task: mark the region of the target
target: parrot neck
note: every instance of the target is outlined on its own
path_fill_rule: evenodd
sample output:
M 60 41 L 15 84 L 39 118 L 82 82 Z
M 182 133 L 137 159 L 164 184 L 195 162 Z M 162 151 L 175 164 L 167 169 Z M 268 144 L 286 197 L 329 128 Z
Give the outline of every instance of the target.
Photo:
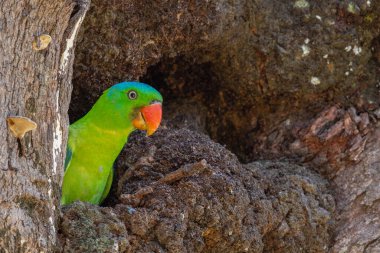
M 92 108 L 84 117 L 74 124 L 85 124 L 87 128 L 93 129 L 95 132 L 99 132 L 103 135 L 112 135 L 112 138 L 120 137 L 125 143 L 130 133 L 134 130 L 132 123 L 134 110 L 130 106 L 120 105 L 116 104 L 108 100 L 106 96 L 102 95 Z

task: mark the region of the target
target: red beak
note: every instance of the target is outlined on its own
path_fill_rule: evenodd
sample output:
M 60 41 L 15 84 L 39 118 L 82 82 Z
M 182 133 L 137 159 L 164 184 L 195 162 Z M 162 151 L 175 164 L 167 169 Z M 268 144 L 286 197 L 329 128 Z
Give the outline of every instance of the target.
M 141 108 L 140 111 L 137 116 L 133 121 L 133 126 L 140 130 L 146 130 L 148 136 L 152 135 L 158 128 L 160 124 L 162 116 L 162 108 L 161 103 L 155 103 Z

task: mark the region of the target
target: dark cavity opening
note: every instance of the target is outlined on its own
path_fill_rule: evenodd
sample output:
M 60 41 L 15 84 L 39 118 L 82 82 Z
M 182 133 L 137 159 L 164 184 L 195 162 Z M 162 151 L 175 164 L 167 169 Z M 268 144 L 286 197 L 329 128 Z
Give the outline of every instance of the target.
M 210 62 L 199 63 L 192 59 L 188 59 L 184 56 L 180 56 L 175 58 L 165 58 L 155 65 L 149 67 L 146 73 L 140 81 L 153 85 L 160 91 L 164 98 L 164 119 L 163 123 L 170 127 L 178 128 L 185 127 L 190 129 L 208 134 L 213 140 L 224 145 L 238 156 L 241 160 L 245 161 L 249 158 L 250 147 L 243 137 L 248 133 L 241 132 L 247 130 L 245 119 L 243 118 L 244 108 L 239 106 L 238 96 L 231 87 L 227 87 L 223 85 L 223 81 L 218 79 L 218 76 Z
M 244 90 L 244 82 L 237 82 L 233 85 L 220 74 L 221 68 L 215 65 L 215 59 L 211 62 L 198 60 L 196 57 L 178 56 L 173 58 L 162 58 L 160 62 L 149 67 L 146 72 L 139 80 L 152 85 L 160 91 L 164 98 L 164 111 L 163 124 L 169 127 L 180 128 L 185 127 L 209 135 L 214 141 L 226 146 L 231 151 L 237 155 L 242 162 L 252 161 L 255 142 L 255 132 L 264 126 L 256 116 L 256 110 L 251 100 L 252 96 L 247 96 L 248 92 Z M 74 122 L 85 115 L 91 108 L 103 91 L 111 85 L 125 80 L 118 78 L 109 78 L 98 73 L 94 74 L 97 78 L 91 78 L 91 86 L 86 79 L 91 68 L 79 65 L 79 72 L 74 73 L 72 97 L 69 111 L 70 123 Z

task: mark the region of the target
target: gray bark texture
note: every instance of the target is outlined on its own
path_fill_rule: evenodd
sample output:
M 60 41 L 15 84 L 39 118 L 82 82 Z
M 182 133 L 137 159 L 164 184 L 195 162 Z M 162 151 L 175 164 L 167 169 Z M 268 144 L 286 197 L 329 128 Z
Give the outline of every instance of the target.
M 60 1 L 30 1 L 2 0 L 0 4 L 0 252 L 52 252 L 57 242 L 57 224 L 59 213 L 59 200 L 61 180 L 62 180 L 68 121 L 67 112 L 70 99 L 74 42 L 80 25 L 88 6 L 88 2 Z M 29 118 L 37 123 L 37 129 L 27 133 L 18 146 L 17 140 L 11 133 L 6 120 L 7 116 L 23 116 Z M 51 36 L 52 40 L 45 50 L 36 50 L 31 47 L 43 33 Z M 36 46 L 40 49 L 40 41 Z
M 331 188 L 336 202 L 335 223 L 332 235 L 333 242 L 329 251 L 333 253 L 348 252 L 364 252 L 368 253 L 379 252 L 380 234 L 380 177 L 380 154 L 379 150 L 380 144 L 380 118 L 378 114 L 380 110 L 358 113 L 356 109 L 352 107 L 345 110 L 339 106 L 332 106 L 323 111 L 306 127 L 298 131 L 298 139 L 289 145 L 291 152 L 302 155 L 303 163 L 310 164 L 329 179 Z

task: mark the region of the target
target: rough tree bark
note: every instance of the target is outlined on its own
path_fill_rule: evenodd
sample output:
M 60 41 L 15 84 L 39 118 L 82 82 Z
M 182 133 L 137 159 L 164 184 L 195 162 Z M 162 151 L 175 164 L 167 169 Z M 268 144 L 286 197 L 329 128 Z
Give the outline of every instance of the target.
M 358 113 L 354 107 L 345 110 L 339 106 L 332 106 L 319 114 L 309 126 L 298 131 L 299 137 L 291 146 L 291 152 L 299 154 L 303 153 L 304 162 L 315 165 L 322 174 L 329 178 L 333 189 L 337 207 L 335 216 L 336 222 L 333 235 L 334 243 L 329 251 L 333 253 L 346 252 L 380 252 L 380 223 L 379 219 L 380 207 L 379 203 L 380 197 L 380 189 L 379 185 L 380 179 L 380 155 L 379 151 L 380 143 L 380 125 L 378 111 L 372 112 Z
M 70 99 L 74 42 L 78 31 L 89 5 L 89 1 L 83 0 L 77 2 L 69 1 L 6 0 L 0 2 L 0 163 L 0 252 L 52 252 L 56 242 L 58 208 L 57 208 L 63 169 L 68 121 L 67 112 Z M 25 116 L 36 122 L 39 127 L 32 133 L 28 133 L 21 141 L 24 152 L 20 154 L 16 139 L 11 135 L 6 122 L 6 118 L 12 115 Z M 36 50 L 32 49 L 32 43 L 37 41 L 40 34 L 48 34 L 53 39 L 45 50 Z
M 165 0 L 159 1 L 124 0 L 116 3 L 94 0 L 90 15 L 85 22 L 75 68 L 73 99 L 70 116 L 74 119 L 83 115 L 101 92 L 113 83 L 126 79 L 141 79 L 153 84 L 163 93 L 165 100 L 165 118 L 173 117 L 181 128 L 188 121 L 194 129 L 199 122 L 203 132 L 208 132 L 213 139 L 225 144 L 245 161 L 286 157 L 311 165 L 320 174 L 328 178 L 337 206 L 335 216 L 336 224 L 329 235 L 332 240 L 330 247 L 316 252 L 379 252 L 380 229 L 379 208 L 379 148 L 380 97 L 378 81 L 380 74 L 380 1 L 345 0 L 317 1 L 304 0 L 290 1 L 275 0 L 239 1 L 220 0 L 198 1 Z M 301 221 L 301 216 L 294 218 L 285 215 L 285 222 L 277 229 L 265 234 L 267 226 L 263 230 L 265 249 L 273 247 L 271 252 L 280 252 L 290 245 L 277 239 L 294 232 L 302 233 L 303 225 L 293 231 L 289 228 Z M 126 232 L 134 234 L 133 225 L 126 221 Z M 291 250 L 287 252 L 314 252 L 309 249 Z M 269 196 L 273 191 L 273 187 L 266 187 Z M 131 189 L 131 193 L 139 195 L 138 189 Z M 77 218 L 72 214 L 66 221 Z

